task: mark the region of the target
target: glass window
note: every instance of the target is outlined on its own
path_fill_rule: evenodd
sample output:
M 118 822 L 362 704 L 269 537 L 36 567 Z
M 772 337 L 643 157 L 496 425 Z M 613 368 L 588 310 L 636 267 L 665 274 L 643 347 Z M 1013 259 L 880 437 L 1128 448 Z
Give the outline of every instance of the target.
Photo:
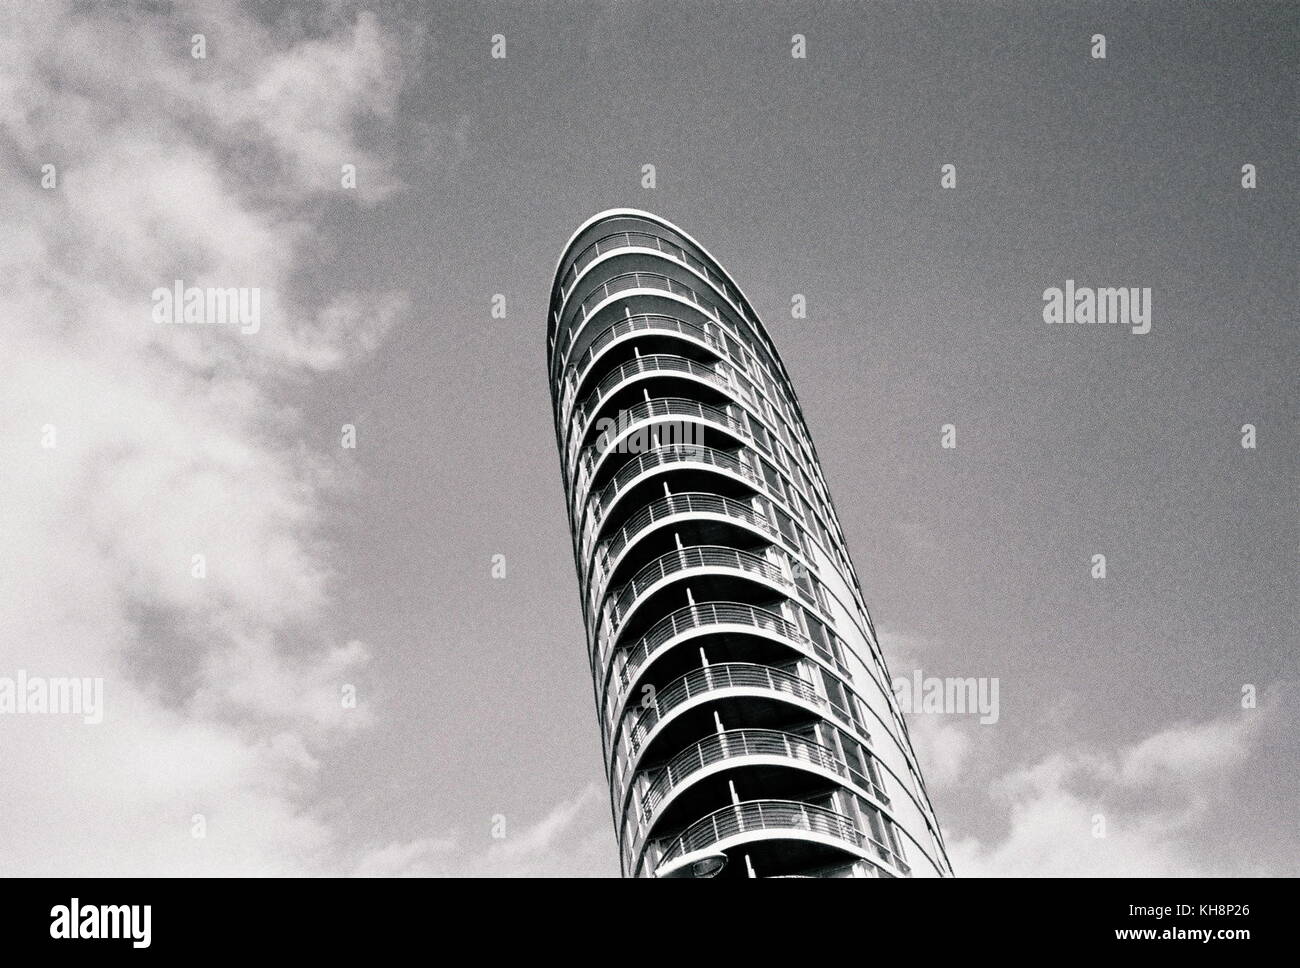
M 833 662 L 834 658 L 830 645 L 831 640 L 821 622 L 805 611 L 803 614 L 809 637 L 813 644 L 815 652 L 826 661 Z
M 779 530 L 782 534 L 789 542 L 797 547 L 799 546 L 798 535 L 797 529 L 792 519 L 783 510 L 773 507 L 775 513 Z
M 822 583 L 815 578 L 810 576 L 814 594 L 819 605 L 824 612 L 829 613 L 830 609 L 829 598 Z
M 842 710 L 847 711 L 847 701 L 843 686 L 835 676 L 823 669 L 819 669 L 827 696 L 831 703 Z
M 784 487 L 780 474 L 772 464 L 765 460 L 760 461 L 764 478 L 771 489 L 778 495 L 784 497 L 786 493 Z

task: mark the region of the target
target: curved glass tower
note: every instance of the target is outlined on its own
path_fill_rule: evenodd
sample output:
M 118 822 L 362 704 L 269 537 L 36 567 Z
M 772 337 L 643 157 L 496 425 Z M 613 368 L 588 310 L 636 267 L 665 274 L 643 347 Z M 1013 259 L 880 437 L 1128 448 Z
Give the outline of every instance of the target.
M 559 261 L 552 290 L 548 331 L 549 380 L 613 814 L 624 876 L 936 876 L 952 871 L 831 500 L 790 379 L 766 330 L 734 281 L 703 247 L 675 225 L 646 212 L 618 209 L 599 214 L 577 229 Z

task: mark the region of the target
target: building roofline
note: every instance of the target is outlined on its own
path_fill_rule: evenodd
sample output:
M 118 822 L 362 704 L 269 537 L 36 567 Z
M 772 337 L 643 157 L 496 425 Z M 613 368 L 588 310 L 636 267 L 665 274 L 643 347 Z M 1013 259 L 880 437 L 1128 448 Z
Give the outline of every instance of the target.
M 723 264 L 702 244 L 688 232 L 669 220 L 652 212 L 628 207 L 613 207 L 600 212 L 583 221 L 571 235 L 562 249 L 558 258 L 548 299 L 548 315 L 547 342 L 548 348 L 556 327 L 556 322 L 549 308 L 551 300 L 559 281 L 561 269 L 578 238 L 593 225 L 605 220 L 621 217 L 644 218 L 677 233 L 692 244 L 709 259 L 736 288 L 737 292 L 744 298 L 743 291 Z

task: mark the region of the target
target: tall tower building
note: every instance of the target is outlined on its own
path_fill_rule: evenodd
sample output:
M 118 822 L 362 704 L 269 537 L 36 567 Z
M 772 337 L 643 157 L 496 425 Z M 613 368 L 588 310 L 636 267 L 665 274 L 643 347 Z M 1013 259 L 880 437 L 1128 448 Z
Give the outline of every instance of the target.
M 767 332 L 737 284 L 703 246 L 673 224 L 646 212 L 618 209 L 599 214 L 578 228 L 559 259 L 551 296 L 548 341 L 549 380 L 613 816 L 624 876 L 949 876 L 945 848 L 793 385 Z

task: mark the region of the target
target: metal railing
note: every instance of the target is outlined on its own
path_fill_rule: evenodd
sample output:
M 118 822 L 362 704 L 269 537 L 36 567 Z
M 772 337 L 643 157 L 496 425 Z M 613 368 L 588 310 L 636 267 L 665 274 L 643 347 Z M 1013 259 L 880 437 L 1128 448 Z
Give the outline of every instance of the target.
M 726 663 L 698 668 L 678 678 L 656 693 L 650 704 L 640 711 L 628 733 L 633 756 L 640 751 L 646 739 L 663 717 L 677 707 L 702 694 L 729 688 L 753 688 L 789 695 L 816 706 L 823 706 L 826 702 L 817 692 L 813 683 L 786 669 L 750 663 Z
M 793 516 L 789 498 L 775 492 L 757 468 L 720 449 L 691 444 L 674 443 L 657 447 L 624 464 L 599 491 L 588 496 L 584 513 L 577 517 L 581 531 L 580 545 L 581 559 L 585 561 L 590 557 L 592 546 L 603 523 L 602 517 L 616 502 L 632 481 L 653 468 L 672 463 L 701 463 L 729 471 L 745 479 L 771 500 L 776 501 Z M 757 442 L 748 433 L 743 433 L 747 445 L 753 445 Z
M 631 648 L 622 651 L 623 661 L 616 671 L 620 694 L 629 688 L 642 664 L 663 644 L 684 632 L 698 628 L 717 625 L 738 625 L 773 631 L 788 639 L 808 652 L 812 652 L 812 643 L 795 624 L 778 614 L 749 604 L 729 602 L 712 602 L 685 606 L 670 613 L 650 628 Z M 596 669 L 603 669 L 610 650 L 608 646 L 611 640 L 605 639 L 598 651 Z
M 648 827 L 653 813 L 668 794 L 687 778 L 713 764 L 724 760 L 752 756 L 773 756 L 808 763 L 844 777 L 848 777 L 847 766 L 831 749 L 805 737 L 776 730 L 742 729 L 713 734 L 676 755 L 655 772 L 647 788 L 641 795 L 642 827 Z
M 566 366 L 563 383 L 564 388 L 559 409 L 561 420 L 567 422 L 569 409 L 586 368 L 605 347 L 615 340 L 630 333 L 647 331 L 668 332 L 689 337 L 703 343 L 721 355 L 727 355 L 724 342 L 708 328 L 718 325 L 711 322 L 702 327 L 677 317 L 660 314 L 639 314 L 619 319 L 598 334 L 579 359 Z
M 620 529 L 603 542 L 602 554 L 605 565 L 604 574 L 611 574 L 617 558 L 636 538 L 640 533 L 659 521 L 681 513 L 708 513 L 742 521 L 783 544 L 788 542 L 776 526 L 748 503 L 708 492 L 685 492 L 660 498 L 643 507 L 628 519 Z M 585 593 L 590 595 L 590 584 L 597 570 L 593 564 Z
M 754 831 L 771 830 L 799 830 L 825 835 L 848 843 L 861 850 L 865 837 L 850 818 L 830 810 L 797 801 L 775 800 L 756 800 L 725 807 L 710 814 L 690 826 L 678 836 L 664 842 L 656 864 L 661 866 L 678 858 L 709 847 L 731 837 Z
M 762 487 L 766 483 L 758 471 L 732 454 L 715 448 L 685 444 L 673 444 L 659 447 L 645 453 L 624 465 L 601 490 L 589 498 L 585 519 L 594 522 L 612 506 L 622 488 L 631 481 L 651 469 L 660 465 L 678 462 L 702 463 L 730 471 Z
M 715 302 L 699 295 L 694 289 L 659 273 L 643 272 L 619 274 L 599 286 L 583 300 L 581 307 L 585 319 L 588 303 L 595 304 L 615 293 L 632 288 L 648 288 L 665 290 L 693 302 L 716 320 L 723 318 Z M 731 307 L 746 324 L 767 354 L 776 362 L 775 351 L 756 318 L 751 319 L 741 304 L 743 300 L 721 276 L 700 260 L 690 255 L 685 261 L 712 282 L 723 293 Z M 788 386 L 788 379 L 777 362 L 777 367 L 782 382 Z M 786 444 L 796 451 L 800 449 L 787 439 Z M 783 437 L 788 430 L 783 425 L 778 435 Z M 615 239 L 627 233 L 617 233 L 607 238 Z M 810 445 L 806 460 L 813 461 Z M 783 420 L 778 425 L 791 418 L 782 413 Z M 565 331 L 566 346 L 571 334 Z M 566 481 L 570 477 L 566 463 Z
M 719 271 L 681 246 L 648 233 L 624 232 L 604 236 L 581 251 L 561 281 L 561 304 L 567 303 L 580 273 L 598 257 L 618 250 L 635 246 L 655 250 L 688 267 L 710 282 L 737 316 L 750 330 L 754 338 L 773 356 L 774 350 L 755 313 L 747 307 L 741 294 Z M 677 283 L 688 295 L 689 300 L 707 308 L 714 317 L 721 316 L 712 300 L 704 300 L 690 288 Z M 593 296 L 602 287 L 597 287 L 578 304 L 584 321 L 590 305 L 621 289 L 615 289 L 593 300 Z M 563 332 L 557 334 L 556 355 L 566 351 L 573 332 L 566 326 Z M 557 314 L 557 323 L 563 321 L 563 314 Z
M 724 339 L 712 331 L 716 328 L 724 333 L 730 332 L 725 325 L 709 320 L 701 327 L 676 317 L 658 314 L 643 314 L 618 320 L 600 333 L 577 362 L 566 367 L 559 409 L 559 426 L 567 429 L 570 425 L 571 409 L 577 389 L 582 384 L 586 368 L 599 352 L 613 340 L 632 332 L 655 330 L 684 335 L 702 342 L 737 370 L 753 380 L 748 361 L 733 354 Z M 755 380 L 756 386 L 766 390 L 765 394 L 773 403 L 773 408 L 780 417 L 772 429 L 794 453 L 800 448 L 789 425 L 800 420 L 778 385 L 774 383 L 767 389 L 762 380 Z M 738 386 L 730 387 L 758 410 L 758 402 Z
M 694 288 L 663 274 L 649 271 L 632 271 L 618 274 L 592 288 L 575 307 L 584 322 L 597 305 L 620 292 L 636 289 L 647 289 L 667 292 L 697 306 L 707 315 L 715 319 L 721 319 L 723 315 L 718 303 L 699 294 Z M 735 315 L 742 320 L 752 335 L 752 340 L 747 336 L 745 342 L 757 342 L 769 356 L 776 360 L 775 350 L 755 316 L 751 317 L 740 304 L 738 295 L 718 277 L 717 281 L 710 279 L 720 289 L 725 287 L 724 300 Z M 554 350 L 557 359 L 568 350 L 574 331 L 573 326 L 565 326 Z M 571 319 L 575 313 L 574 307 L 565 306 L 560 323 L 565 315 Z M 695 270 L 708 278 L 708 269 L 701 264 Z
M 709 545 L 685 547 L 665 553 L 647 564 L 608 598 L 608 609 L 602 619 L 602 635 L 610 639 L 617 639 L 616 630 L 632 604 L 652 585 L 672 574 L 692 568 L 717 568 L 756 574 L 774 583 L 793 589 L 793 583 L 780 566 L 759 555 L 725 546 Z M 593 601 L 592 614 L 596 614 Z
M 625 248 L 638 247 L 653 249 L 670 255 L 680 261 L 685 261 L 683 249 L 651 233 L 626 231 L 607 235 L 590 244 L 578 253 L 560 281 L 562 298 L 566 298 L 576 281 L 577 277 L 585 268 L 602 255 Z
M 691 268 L 714 285 L 742 319 L 751 324 L 757 321 L 745 307 L 741 295 L 717 270 L 682 246 L 650 233 L 628 231 L 619 233 L 612 233 L 590 244 L 577 255 L 561 281 L 561 301 L 567 300 L 582 271 L 599 257 L 623 249 L 637 247 L 655 250 Z
M 753 439 L 744 420 L 722 409 L 689 398 L 677 397 L 661 397 L 641 402 L 620 412 L 619 427 L 621 431 L 642 420 L 659 417 L 690 417 L 713 422 L 733 430 L 749 439 Z M 580 496 L 593 475 L 596 466 L 609 451 L 608 447 L 604 448 L 589 446 L 575 463 L 576 453 L 566 455 L 571 477 L 575 482 L 574 495 L 575 507 L 579 505 L 576 499 Z M 770 448 L 759 444 L 759 448 L 770 454 Z
M 681 356 L 666 354 L 652 354 L 635 358 L 611 371 L 585 400 L 566 427 L 566 460 L 571 464 L 575 452 L 590 429 L 590 420 L 605 402 L 605 398 L 614 387 L 633 376 L 645 373 L 684 373 L 725 390 L 743 396 L 741 389 L 733 386 L 713 368 Z

